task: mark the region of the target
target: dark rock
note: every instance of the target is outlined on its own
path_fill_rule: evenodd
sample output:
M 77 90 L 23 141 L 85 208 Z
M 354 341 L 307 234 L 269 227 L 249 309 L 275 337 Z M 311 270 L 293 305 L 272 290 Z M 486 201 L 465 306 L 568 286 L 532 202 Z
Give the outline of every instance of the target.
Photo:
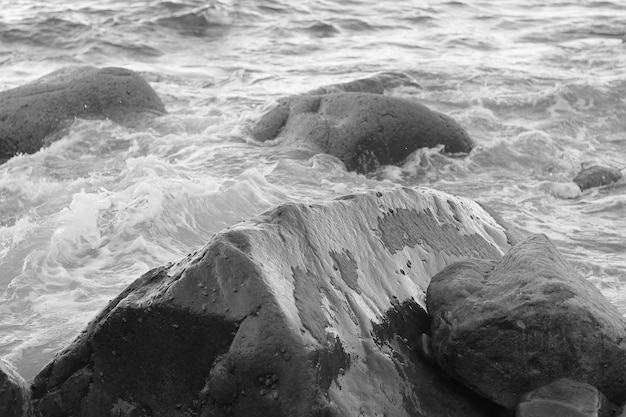
M 516 417 L 609 417 L 613 415 L 613 410 L 604 395 L 591 385 L 567 379 L 560 379 L 524 395 L 517 407 Z
M 363 173 L 372 171 L 383 165 L 400 164 L 413 152 L 419 148 L 443 145 L 446 153 L 468 153 L 474 144 L 461 126 L 450 117 L 432 110 L 418 103 L 400 98 L 368 93 L 335 93 L 333 94 L 294 96 L 279 100 L 278 105 L 265 114 L 252 129 L 251 134 L 257 140 L 264 142 L 269 140 L 280 139 L 281 143 L 311 149 L 316 152 L 327 153 L 343 161 L 347 169 Z
M 206 246 L 177 264 L 153 270 L 133 283 L 104 309 L 80 337 L 62 352 L 34 380 L 33 404 L 40 416 L 110 417 L 111 409 L 124 416 L 139 413 L 154 416 L 348 416 L 360 409 L 364 415 L 425 416 L 490 416 L 490 405 L 418 357 L 413 344 L 429 323 L 414 331 L 414 322 L 424 321 L 423 301 L 430 276 L 448 264 L 467 256 L 494 258 L 508 250 L 504 229 L 475 202 L 432 190 L 397 189 L 392 191 L 349 196 L 322 204 L 286 204 L 216 235 Z M 394 306 L 406 306 L 393 315 Z
M 579 187 L 583 191 L 590 188 L 613 184 L 622 178 L 622 172 L 618 169 L 594 165 L 581 170 L 573 180 Z
M 123 121 L 131 114 L 141 112 L 165 113 L 165 109 L 160 99 L 148 83 L 135 72 L 120 68 L 68 67 L 54 72 L 23 86 L 0 92 L 0 163 L 19 153 L 35 153 L 42 147 L 55 139 L 54 134 L 77 118 L 109 118 L 117 122 Z
M 0 361 L 0 416 L 5 417 L 25 417 L 29 416 L 29 391 L 26 387 L 25 381 L 12 369 L 4 362 Z
M 386 91 L 399 87 L 404 86 L 420 88 L 420 85 L 414 80 L 405 74 L 401 73 L 386 72 L 377 75 L 339 84 L 324 86 L 306 93 L 308 95 L 319 95 L 344 92 L 356 92 L 378 94 L 382 94 Z
M 612 401 L 620 405 L 626 398 L 626 324 L 623 317 L 603 296 L 598 289 L 576 272 L 544 235 L 534 235 L 518 244 L 499 260 L 468 259 L 449 266 L 433 277 L 427 293 L 428 310 L 432 318 L 433 351 L 438 364 L 449 374 L 478 393 L 510 409 L 514 408 L 523 394 L 561 378 L 568 378 L 594 385 Z

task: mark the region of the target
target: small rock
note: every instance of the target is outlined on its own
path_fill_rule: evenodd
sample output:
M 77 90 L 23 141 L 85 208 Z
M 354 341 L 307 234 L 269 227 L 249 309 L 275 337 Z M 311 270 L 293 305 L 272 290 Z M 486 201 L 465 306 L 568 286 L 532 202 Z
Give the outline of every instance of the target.
M 603 186 L 613 184 L 622 178 L 622 172 L 618 169 L 594 165 L 583 169 L 573 180 L 579 187 L 583 191 L 590 188 Z
M 407 75 L 402 73 L 385 72 L 372 76 L 340 84 L 331 85 L 318 88 L 307 93 L 307 95 L 317 95 L 342 92 L 363 92 L 375 94 L 382 94 L 387 90 L 402 86 L 420 88 L 422 88 L 417 82 Z
M 516 417 L 609 417 L 612 411 L 605 396 L 594 387 L 588 384 L 566 379 L 561 379 L 539 388 L 523 396 L 516 409 Z
M 419 337 L 417 345 L 415 347 L 416 353 L 424 360 L 428 363 L 435 366 L 437 365 L 433 354 L 432 347 L 432 341 L 430 336 L 426 333 L 422 333 Z

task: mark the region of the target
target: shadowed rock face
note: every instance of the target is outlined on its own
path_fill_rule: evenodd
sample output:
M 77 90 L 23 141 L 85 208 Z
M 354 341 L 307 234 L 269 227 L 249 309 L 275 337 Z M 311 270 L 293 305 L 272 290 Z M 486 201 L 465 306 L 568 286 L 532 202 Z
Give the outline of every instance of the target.
M 622 316 L 593 285 L 576 272 L 544 235 L 535 235 L 518 244 L 499 260 L 466 260 L 451 265 L 433 277 L 427 296 L 428 311 L 432 317 L 432 339 L 434 355 L 438 363 L 447 373 L 482 395 L 508 408 L 514 408 L 522 395 L 560 378 L 568 378 L 595 386 L 613 402 L 620 405 L 626 398 L 626 324 Z
M 127 69 L 117 68 L 69 67 L 54 72 L 23 86 L 0 92 L 0 163 L 19 153 L 34 153 L 54 139 L 53 135 L 77 117 L 88 118 L 109 118 L 118 122 L 124 120 L 131 114 L 141 112 L 151 112 L 162 114 L 166 112 L 162 102 L 149 84 L 136 73 Z
M 468 153 L 474 144 L 465 131 L 449 116 L 433 111 L 418 103 L 399 98 L 367 93 L 332 93 L 334 94 L 294 96 L 279 100 L 278 105 L 265 114 L 252 129 L 251 134 L 258 141 L 280 139 L 281 143 L 304 147 L 338 157 L 345 163 L 347 169 L 363 173 L 374 170 L 383 165 L 402 163 L 411 153 L 420 148 L 443 145 L 446 153 Z
M 491 410 L 467 389 L 451 382 L 415 354 L 413 347 L 419 326 L 424 327 L 424 298 L 429 279 L 438 270 L 465 256 L 494 258 L 510 249 L 504 229 L 474 202 L 429 189 L 397 189 L 392 191 L 349 196 L 322 204 L 286 204 L 217 234 L 205 247 L 176 264 L 153 270 L 134 282 L 91 323 L 87 329 L 36 377 L 33 385 L 34 409 L 42 416 L 70 415 L 95 417 L 124 416 L 351 416 L 359 409 L 366 415 L 421 416 L 487 416 Z
M 5 417 L 27 417 L 28 413 L 29 399 L 25 381 L 7 365 L 0 360 L 0 416 Z

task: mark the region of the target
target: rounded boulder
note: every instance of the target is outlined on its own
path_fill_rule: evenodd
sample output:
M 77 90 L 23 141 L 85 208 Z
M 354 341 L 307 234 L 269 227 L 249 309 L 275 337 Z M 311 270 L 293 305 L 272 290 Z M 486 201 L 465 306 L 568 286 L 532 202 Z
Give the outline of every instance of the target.
M 295 96 L 285 98 L 261 118 L 251 131 L 252 137 L 261 142 L 279 139 L 282 143 L 310 149 L 335 156 L 344 162 L 348 170 L 366 173 L 375 170 L 381 166 L 401 164 L 411 153 L 420 148 L 442 146 L 445 153 L 469 153 L 473 147 L 473 142 L 463 128 L 451 117 L 432 110 L 421 104 L 405 99 L 378 94 L 345 92 L 328 94 Z
M 579 187 L 583 191 L 590 188 L 603 186 L 612 184 L 618 181 L 622 178 L 622 173 L 619 169 L 595 165 L 582 169 L 573 180 Z
M 125 120 L 129 115 L 143 112 L 163 114 L 167 111 L 153 88 L 138 73 L 122 68 L 98 68 L 86 66 L 77 66 L 64 68 L 53 72 L 28 84 L 12 89 L 0 92 L 0 162 L 4 162 L 18 153 L 34 153 L 55 139 L 53 136 L 75 118 L 108 118 L 117 122 Z
M 614 403 L 620 404 L 626 400 L 626 323 L 622 315 L 600 292 L 596 287 L 581 276 L 561 255 L 545 235 L 534 235 L 516 245 L 499 260 L 469 259 L 450 265 L 433 277 L 427 292 L 427 309 L 432 318 L 431 326 L 434 355 L 438 364 L 451 376 L 481 395 L 512 410 L 524 394 L 562 377 L 596 386 Z

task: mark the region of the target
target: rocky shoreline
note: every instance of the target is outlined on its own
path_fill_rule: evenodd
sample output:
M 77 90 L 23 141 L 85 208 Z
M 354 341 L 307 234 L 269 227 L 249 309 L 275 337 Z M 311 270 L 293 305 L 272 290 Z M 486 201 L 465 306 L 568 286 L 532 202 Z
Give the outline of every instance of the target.
M 104 308 L 88 327 L 28 384 L 0 361 L 0 415 L 9 417 L 98 416 L 347 416 L 351 415 L 438 416 L 545 415 L 614 416 L 626 399 L 626 321 L 593 286 L 574 271 L 544 235 L 521 238 L 490 210 L 473 201 L 434 190 L 415 187 L 345 196 L 332 201 L 314 204 L 285 204 L 222 231 L 203 247 L 178 263 L 156 268 L 136 280 Z M 418 103 L 383 95 L 386 88 L 416 83 L 401 74 L 389 73 L 282 99 L 249 130 L 254 138 L 284 146 L 298 145 L 339 157 L 349 170 L 366 173 L 388 164 L 401 164 L 416 148 L 441 146 L 443 152 L 468 154 L 474 145 L 459 123 Z M 18 153 L 33 153 L 57 138 L 75 117 L 108 118 L 121 123 L 138 114 L 163 114 L 167 111 L 150 85 L 129 69 L 75 67 L 55 72 L 28 85 L 0 93 L 0 157 L 4 161 Z M 573 180 L 582 191 L 619 182 L 622 173 L 606 167 L 589 167 Z

